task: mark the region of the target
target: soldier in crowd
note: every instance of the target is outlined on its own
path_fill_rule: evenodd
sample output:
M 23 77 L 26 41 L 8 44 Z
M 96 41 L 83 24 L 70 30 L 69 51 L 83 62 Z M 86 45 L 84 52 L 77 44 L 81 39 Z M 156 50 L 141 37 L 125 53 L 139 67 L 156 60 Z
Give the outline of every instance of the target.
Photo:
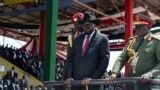
M 81 23 L 79 22 L 84 18 L 84 14 L 80 12 L 76 13 L 72 16 L 71 21 L 74 25 L 74 27 L 72 29 L 72 34 L 68 36 L 68 47 L 67 51 L 68 49 L 67 54 L 67 59 L 70 53 L 70 49 L 71 50 L 74 39 L 78 36 L 83 32 L 83 28 Z
M 68 57 L 72 48 L 73 43 L 74 39 L 78 36 L 83 32 L 83 28 L 81 23 L 79 22 L 83 19 L 84 15 L 84 14 L 80 12 L 76 13 L 72 16 L 71 21 L 72 24 L 73 22 L 74 26 L 72 30 L 72 34 L 68 36 L 68 42 L 67 55 L 67 59 L 68 61 Z M 65 81 L 66 77 L 66 68 L 64 68 L 63 75 L 62 79 L 63 78 Z M 66 62 L 65 67 L 67 64 Z

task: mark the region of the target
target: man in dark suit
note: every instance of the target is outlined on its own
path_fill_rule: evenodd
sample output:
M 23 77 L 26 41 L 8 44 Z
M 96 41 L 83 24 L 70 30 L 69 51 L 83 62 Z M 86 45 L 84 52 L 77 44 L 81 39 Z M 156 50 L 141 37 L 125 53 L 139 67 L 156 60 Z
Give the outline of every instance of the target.
M 19 82 L 20 86 L 19 84 L 20 87 L 20 90 L 22 90 L 27 89 L 28 85 L 28 81 L 26 79 L 24 74 L 22 77 L 22 80 L 21 78 Z
M 96 18 L 94 14 L 90 12 L 88 12 L 84 14 L 84 16 L 83 20 L 80 21 L 83 26 L 84 34 L 79 35 L 74 41 L 73 46 L 71 52 L 69 56 L 68 63 L 66 67 L 67 73 L 66 72 L 67 78 L 65 81 L 65 84 L 72 84 L 70 83 L 74 80 L 82 80 L 82 84 L 84 84 L 84 85 L 89 83 L 89 80 L 94 79 L 101 79 L 108 65 L 109 61 L 110 52 L 109 45 L 109 41 L 107 36 L 101 33 L 96 29 L 96 25 L 98 25 L 100 24 L 100 20 Z M 86 90 L 85 86 L 81 86 L 79 87 L 72 87 L 72 90 Z M 99 90 L 99 86 L 89 86 L 88 89 L 91 90 Z

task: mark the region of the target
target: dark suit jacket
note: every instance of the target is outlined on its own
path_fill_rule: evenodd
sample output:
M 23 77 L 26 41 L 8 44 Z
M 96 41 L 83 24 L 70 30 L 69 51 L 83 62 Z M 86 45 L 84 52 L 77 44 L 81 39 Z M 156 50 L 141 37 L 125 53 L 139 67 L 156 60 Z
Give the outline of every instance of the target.
M 28 86 L 28 82 L 25 78 L 25 80 L 23 84 L 23 79 L 20 79 L 19 84 L 21 85 L 19 85 L 22 90 L 24 89 L 22 88 L 27 88 Z
M 66 68 L 67 70 L 67 78 L 73 77 L 72 78 L 76 79 L 74 80 L 80 80 L 85 78 L 100 79 L 104 73 L 108 65 L 109 61 L 110 52 L 108 38 L 107 36 L 101 33 L 97 30 L 95 30 L 95 32 L 91 39 L 89 44 L 83 56 L 81 55 L 83 42 L 85 35 L 83 34 L 77 37 L 74 42 L 73 45 L 70 55 L 68 61 L 67 59 L 68 64 Z

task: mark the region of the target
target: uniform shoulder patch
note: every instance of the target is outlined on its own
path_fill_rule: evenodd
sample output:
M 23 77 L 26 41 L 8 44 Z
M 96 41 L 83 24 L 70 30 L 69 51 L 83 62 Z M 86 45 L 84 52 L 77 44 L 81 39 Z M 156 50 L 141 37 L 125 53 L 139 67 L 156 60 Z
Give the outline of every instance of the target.
M 132 36 L 134 37 L 130 37 L 129 40 L 131 40 L 135 38 L 137 38 L 137 36 Z
M 152 37 L 158 40 L 160 40 L 160 35 L 152 35 Z
M 135 37 L 130 37 L 129 40 L 133 39 Z

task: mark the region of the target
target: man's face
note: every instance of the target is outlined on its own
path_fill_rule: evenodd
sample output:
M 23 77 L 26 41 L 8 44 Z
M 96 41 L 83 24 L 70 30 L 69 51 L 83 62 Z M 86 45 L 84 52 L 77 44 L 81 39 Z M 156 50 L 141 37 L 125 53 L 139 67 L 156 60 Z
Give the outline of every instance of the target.
M 85 22 L 84 21 L 83 26 L 84 33 L 88 35 L 91 34 L 95 27 L 95 24 L 91 22 Z
M 74 29 L 80 32 L 83 32 L 83 28 L 82 24 L 81 24 L 78 22 L 77 21 L 74 25 Z
M 148 30 L 148 29 L 147 25 L 136 25 L 135 28 L 135 35 L 140 36 L 138 37 L 143 37 L 146 33 Z

